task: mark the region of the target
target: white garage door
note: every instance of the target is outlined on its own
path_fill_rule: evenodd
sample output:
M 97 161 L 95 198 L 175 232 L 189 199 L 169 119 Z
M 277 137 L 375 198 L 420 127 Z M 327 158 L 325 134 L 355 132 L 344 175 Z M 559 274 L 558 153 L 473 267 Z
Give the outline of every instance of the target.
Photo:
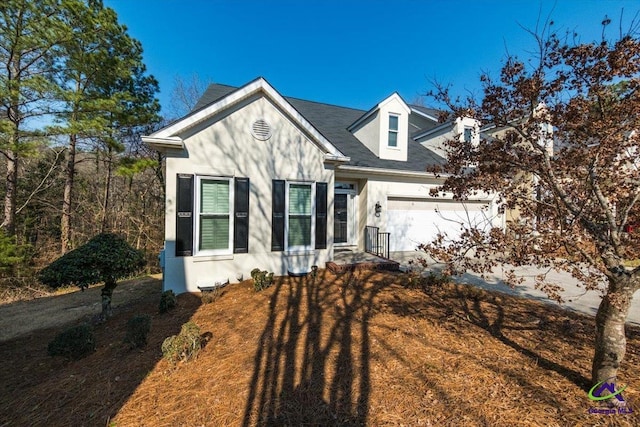
M 488 216 L 482 208 L 487 202 L 468 201 L 463 204 L 452 200 L 390 197 L 387 201 L 388 217 L 388 225 L 387 230 L 390 234 L 390 251 L 413 251 L 421 243 L 426 243 L 432 241 L 438 233 L 442 232 L 453 238 L 459 236 L 463 224 L 468 228 L 470 224 L 474 227 L 484 229 L 488 222 Z

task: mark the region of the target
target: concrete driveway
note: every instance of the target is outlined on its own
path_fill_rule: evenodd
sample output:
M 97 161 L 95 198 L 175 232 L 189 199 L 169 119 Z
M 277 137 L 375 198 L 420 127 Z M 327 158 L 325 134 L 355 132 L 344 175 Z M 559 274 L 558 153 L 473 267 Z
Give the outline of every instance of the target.
M 547 297 L 545 293 L 534 288 L 534 276 L 546 271 L 530 266 L 515 268 L 517 276 L 525 278 L 524 282 L 512 289 L 502 281 L 504 277 L 502 268 L 495 268 L 484 280 L 478 275 L 474 273 L 469 273 L 453 278 L 456 282 L 474 285 L 485 289 L 538 300 L 551 304 L 558 304 Z M 567 309 L 583 313 L 594 317 L 600 303 L 602 290 L 585 291 L 569 273 L 552 271 L 547 274 L 547 279 L 551 282 L 562 286 L 564 290 L 562 296 L 565 301 L 561 306 Z M 627 324 L 640 326 L 640 292 L 636 291 L 627 320 Z M 408 268 L 408 261 L 419 256 L 417 252 L 393 253 L 391 258 L 401 263 L 401 268 Z M 442 269 L 443 265 L 430 264 L 431 270 L 437 270 Z

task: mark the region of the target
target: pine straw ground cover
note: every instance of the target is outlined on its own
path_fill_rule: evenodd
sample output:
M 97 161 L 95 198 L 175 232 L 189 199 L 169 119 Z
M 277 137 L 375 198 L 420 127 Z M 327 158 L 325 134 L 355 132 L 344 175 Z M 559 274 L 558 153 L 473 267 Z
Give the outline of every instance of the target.
M 594 325 L 589 318 L 530 301 L 460 285 L 416 286 L 399 273 L 359 272 L 337 276 L 322 270 L 317 278 L 278 278 L 270 288 L 256 293 L 249 281 L 229 286 L 215 302 L 205 305 L 194 295 L 180 294 L 177 309 L 161 316 L 158 312 L 158 299 L 121 308 L 107 324 L 96 326 L 97 351 L 85 359 L 70 362 L 46 356 L 46 344 L 59 329 L 37 332 L 0 344 L 0 385 L 0 426 L 44 425 L 149 426 L 306 425 L 390 425 L 513 426 L 640 425 L 640 330 L 629 328 L 627 357 L 620 371 L 620 380 L 629 385 L 623 394 L 634 414 L 590 415 L 587 394 Z M 184 321 L 195 321 L 208 341 L 195 360 L 173 366 L 161 359 L 160 346 L 164 338 L 177 333 Z M 127 319 L 147 312 L 153 319 L 147 348 L 131 351 L 122 343 Z

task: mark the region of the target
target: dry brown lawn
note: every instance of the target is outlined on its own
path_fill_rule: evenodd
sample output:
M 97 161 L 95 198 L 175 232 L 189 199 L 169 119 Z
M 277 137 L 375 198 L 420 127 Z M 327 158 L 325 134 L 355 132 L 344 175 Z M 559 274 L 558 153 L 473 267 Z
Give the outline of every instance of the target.
M 640 330 L 628 329 L 628 352 L 618 378 L 629 387 L 622 394 L 634 413 L 610 415 L 588 413 L 595 405 L 587 397 L 594 325 L 592 319 L 537 302 L 487 292 L 463 285 L 411 286 L 403 274 L 360 271 L 337 276 L 323 270 L 317 278 L 279 278 L 270 289 L 256 293 L 248 281 L 229 286 L 215 302 L 203 305 L 198 295 L 180 294 L 178 308 L 165 315 L 158 314 L 159 283 L 147 280 L 139 285 L 153 288 L 150 297 L 120 305 L 110 322 L 95 326 L 98 351 L 76 362 L 47 356 L 46 346 L 61 327 L 37 330 L 0 343 L 0 426 L 84 426 L 191 426 L 264 425 L 549 426 L 640 425 Z M 160 346 L 165 337 L 176 334 L 185 321 L 194 321 L 209 340 L 195 360 L 173 366 L 161 358 Z M 142 312 L 152 315 L 152 329 L 146 349 L 130 351 L 123 343 L 126 320 Z

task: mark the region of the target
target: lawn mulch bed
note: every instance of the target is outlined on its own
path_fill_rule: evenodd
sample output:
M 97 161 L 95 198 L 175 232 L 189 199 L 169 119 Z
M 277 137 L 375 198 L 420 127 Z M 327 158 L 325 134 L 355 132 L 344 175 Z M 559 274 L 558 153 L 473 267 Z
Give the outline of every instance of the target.
M 594 326 L 590 318 L 536 302 L 488 292 L 463 285 L 422 286 L 411 282 L 402 273 L 356 271 L 339 275 L 321 270 L 317 278 L 278 278 L 270 288 L 256 293 L 249 281 L 227 286 L 215 302 L 203 305 L 197 295 L 179 295 L 177 309 L 164 315 L 158 313 L 159 296 L 122 307 L 108 323 L 95 326 L 98 351 L 77 362 L 46 356 L 46 345 L 60 328 L 36 331 L 0 344 L 0 388 L 0 426 L 44 425 L 149 426 L 303 425 L 544 426 L 640 425 L 640 330 L 629 328 L 627 355 L 619 374 L 621 382 L 629 385 L 623 394 L 634 414 L 605 415 L 588 413 L 597 406 L 587 398 Z M 165 337 L 176 334 L 188 319 L 196 323 L 209 340 L 195 360 L 173 366 L 161 358 L 160 346 Z M 122 343 L 127 319 L 143 312 L 153 316 L 148 345 L 142 350 L 130 350 Z

